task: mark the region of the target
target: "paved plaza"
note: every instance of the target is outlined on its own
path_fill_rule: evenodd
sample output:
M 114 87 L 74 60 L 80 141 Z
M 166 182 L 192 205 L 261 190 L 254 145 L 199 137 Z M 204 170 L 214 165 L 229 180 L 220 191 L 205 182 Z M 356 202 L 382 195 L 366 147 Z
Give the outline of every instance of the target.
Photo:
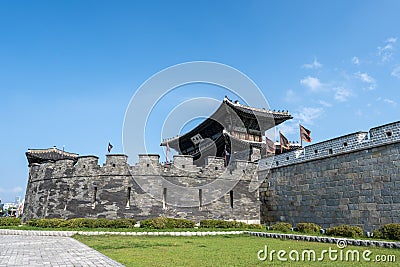
M 50 236 L 4 235 L 0 234 L 0 266 L 85 266 L 124 266 L 72 238 L 63 236 Z

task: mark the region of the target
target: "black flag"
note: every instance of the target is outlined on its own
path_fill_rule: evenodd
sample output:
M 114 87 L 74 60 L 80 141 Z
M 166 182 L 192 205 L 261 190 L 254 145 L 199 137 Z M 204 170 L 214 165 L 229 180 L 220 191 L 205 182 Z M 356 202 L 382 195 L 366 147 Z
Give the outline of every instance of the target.
M 110 153 L 113 147 L 111 143 L 109 141 L 108 148 L 108 153 Z

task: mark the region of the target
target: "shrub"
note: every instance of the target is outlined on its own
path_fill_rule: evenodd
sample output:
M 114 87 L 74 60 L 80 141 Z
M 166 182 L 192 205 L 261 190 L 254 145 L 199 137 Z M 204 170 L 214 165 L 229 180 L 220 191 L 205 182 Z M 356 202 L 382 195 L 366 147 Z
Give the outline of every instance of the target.
M 240 222 L 234 221 L 216 220 L 204 220 L 200 221 L 200 227 L 205 228 L 240 228 Z
M 237 228 L 256 229 L 262 229 L 262 226 L 259 224 L 247 224 L 243 222 L 234 221 L 216 220 L 203 220 L 201 221 L 200 222 L 200 227 L 205 228 Z
M 94 224 L 95 219 L 87 218 L 75 218 L 68 220 L 68 224 L 67 226 L 71 228 L 94 228 L 95 222 Z
M 68 225 L 68 221 L 64 219 L 58 218 L 44 218 L 40 219 L 32 219 L 26 222 L 26 225 L 35 227 L 48 228 L 58 228 L 67 227 Z
M 195 222 L 190 220 L 184 219 L 172 219 L 173 223 L 173 228 L 194 228 L 195 224 Z
M 109 222 L 108 228 L 134 228 L 135 223 L 136 225 L 136 220 L 134 219 L 115 219 L 113 220 L 108 220 Z
M 269 228 L 271 230 L 285 232 L 290 232 L 292 228 L 292 225 L 289 223 L 284 222 L 280 222 L 278 223 L 277 223 L 273 225 Z
M 112 220 L 104 218 L 95 219 L 93 218 L 76 218 L 68 220 L 57 218 L 46 218 L 42 219 L 32 219 L 26 222 L 27 225 L 35 227 L 48 228 L 60 228 L 64 227 L 71 228 L 133 228 L 136 223 L 136 219 L 118 219 Z
M 26 221 L 26 225 L 30 226 L 37 227 L 37 223 L 39 219 L 29 219 L 31 220 Z
M 374 237 L 393 240 L 400 240 L 400 224 L 387 224 L 373 231 Z
M 110 225 L 110 220 L 105 218 L 97 218 L 99 219 L 94 219 L 94 220 L 91 226 L 94 228 L 108 228 Z
M 263 229 L 263 226 L 260 224 L 246 224 L 245 228 L 248 229 Z
M 319 232 L 322 227 L 316 224 L 312 223 L 298 223 L 296 226 L 296 227 L 299 232 L 306 233 L 319 233 Z
M 339 225 L 341 226 L 332 227 L 327 229 L 326 234 L 329 235 L 347 237 L 359 237 L 363 235 L 363 229 L 360 227 L 356 226 L 344 225 Z
M 67 223 L 68 222 L 64 219 L 56 218 L 51 218 L 47 219 L 40 219 L 36 222 L 37 226 L 37 227 L 48 228 L 59 228 L 66 227 Z
M 156 229 L 165 229 L 184 228 L 193 228 L 195 224 L 195 222 L 190 220 L 183 219 L 179 219 L 162 217 L 157 217 L 159 218 L 154 218 L 148 219 L 141 221 L 141 228 Z
M 0 218 L 0 226 L 17 226 L 21 224 L 21 222 L 20 218 L 12 217 L 4 217 Z

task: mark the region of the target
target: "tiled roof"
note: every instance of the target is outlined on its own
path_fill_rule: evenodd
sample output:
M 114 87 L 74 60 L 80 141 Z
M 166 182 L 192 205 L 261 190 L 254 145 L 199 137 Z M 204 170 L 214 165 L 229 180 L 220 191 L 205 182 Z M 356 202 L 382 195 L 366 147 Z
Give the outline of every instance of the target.
M 288 111 L 273 111 L 268 109 L 256 108 L 243 105 L 236 102 L 235 103 L 226 97 L 225 97 L 221 105 L 217 110 L 211 117 L 219 117 L 214 115 L 220 112 L 226 112 L 224 107 L 222 106 L 226 105 L 233 109 L 237 113 L 243 114 L 247 114 L 249 116 L 245 116 L 252 118 L 256 117 L 257 120 L 263 118 L 269 118 L 274 119 L 276 125 L 277 125 L 289 119 L 293 118 Z M 170 138 L 162 140 L 161 146 L 166 146 L 167 143 L 172 144 L 176 143 L 180 138 L 192 133 L 210 123 L 210 121 L 214 121 L 211 119 L 207 119 L 189 132 L 183 135 Z
M 289 119 L 293 118 L 288 111 L 278 111 L 261 108 L 257 108 L 244 105 L 241 104 L 237 101 L 233 102 L 229 99 L 225 97 L 223 101 L 225 103 L 232 108 L 248 114 L 253 114 L 257 116 L 271 116 L 271 115 L 276 119 L 283 119 L 281 118 Z
M 29 164 L 36 163 L 41 163 L 47 161 L 55 161 L 63 159 L 68 159 L 77 160 L 78 154 L 64 151 L 59 149 L 54 146 L 54 147 L 46 149 L 30 149 L 26 152 L 26 156 L 28 160 Z

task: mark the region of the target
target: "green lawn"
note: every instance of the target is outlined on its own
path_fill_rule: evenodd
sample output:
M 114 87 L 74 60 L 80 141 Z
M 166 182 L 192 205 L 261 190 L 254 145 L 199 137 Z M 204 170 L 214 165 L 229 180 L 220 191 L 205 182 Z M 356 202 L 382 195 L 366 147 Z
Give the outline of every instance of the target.
M 282 262 L 278 260 L 276 253 L 272 262 L 268 259 L 264 261 L 257 260 L 257 251 L 264 249 L 266 244 L 268 247 L 268 251 L 275 250 L 284 250 L 288 253 L 282 257 L 288 258 L 289 251 L 294 250 L 299 252 L 301 261 L 301 255 L 303 250 L 315 250 L 317 259 L 320 257 L 322 250 L 329 250 L 329 247 L 334 250 L 338 249 L 336 244 L 330 244 L 287 240 L 271 239 L 256 237 L 245 235 L 234 236 L 230 235 L 216 236 L 172 237 L 158 236 L 142 236 L 138 237 L 124 236 L 85 236 L 75 235 L 74 237 L 78 240 L 97 250 L 115 260 L 127 266 L 278 266 L 398 266 L 398 263 L 392 263 L 372 262 L 377 254 L 384 255 L 395 255 L 397 262 L 400 262 L 400 250 L 396 249 L 386 249 L 370 247 L 359 247 L 349 246 L 343 250 L 343 259 L 345 259 L 345 252 L 351 250 L 357 250 L 360 254 L 360 262 L 330 261 L 326 252 L 324 261 L 316 261 L 294 262 L 292 261 Z M 369 257 L 371 258 L 371 262 L 362 261 L 362 253 L 369 249 L 372 253 Z

